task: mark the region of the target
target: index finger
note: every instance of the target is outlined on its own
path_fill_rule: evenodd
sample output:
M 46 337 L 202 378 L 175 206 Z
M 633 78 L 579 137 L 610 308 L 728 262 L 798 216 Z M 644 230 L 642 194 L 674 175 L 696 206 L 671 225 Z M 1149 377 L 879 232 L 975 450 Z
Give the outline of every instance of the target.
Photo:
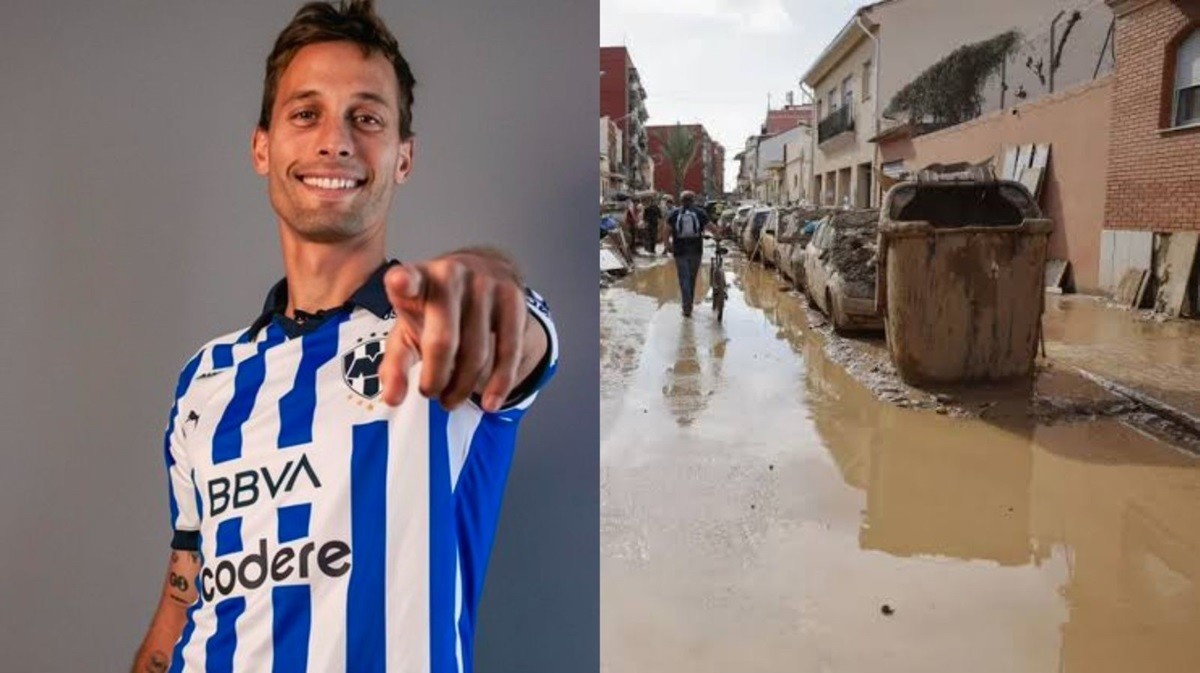
M 395 265 L 387 271 L 384 277 L 384 284 L 389 302 L 397 312 L 413 313 L 419 310 L 419 306 L 428 285 L 425 278 L 425 272 L 418 266 Z

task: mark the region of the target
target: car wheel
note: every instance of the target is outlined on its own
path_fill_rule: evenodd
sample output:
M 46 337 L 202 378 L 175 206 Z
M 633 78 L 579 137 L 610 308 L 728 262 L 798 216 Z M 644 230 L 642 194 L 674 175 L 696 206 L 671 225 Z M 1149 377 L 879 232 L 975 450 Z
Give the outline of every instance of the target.
M 833 294 L 828 288 L 826 291 L 826 302 L 828 315 L 835 332 L 840 335 L 844 335 L 848 330 L 849 325 L 847 320 L 836 303 Z

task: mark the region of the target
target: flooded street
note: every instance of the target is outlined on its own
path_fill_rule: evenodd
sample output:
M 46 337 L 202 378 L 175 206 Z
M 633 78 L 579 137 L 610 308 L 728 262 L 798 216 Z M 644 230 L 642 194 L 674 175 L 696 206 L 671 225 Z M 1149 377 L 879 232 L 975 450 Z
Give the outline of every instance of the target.
M 1114 420 L 1046 425 L 1022 416 L 962 418 L 885 403 L 827 356 L 823 333 L 810 327 L 804 300 L 782 290 L 778 275 L 730 256 L 731 290 L 723 324 L 716 324 L 710 305 L 698 305 L 691 319 L 681 317 L 674 267 L 668 260 L 639 260 L 640 270 L 601 293 L 601 669 L 613 673 L 648 671 L 667 673 L 900 672 L 961 671 L 1011 673 L 1181 672 L 1200 667 L 1200 459 Z M 1052 336 L 1086 346 L 1085 334 L 1065 325 Z M 1057 303 L 1049 311 L 1087 310 Z M 697 295 L 707 292 L 703 269 Z
M 1056 296 L 1050 295 L 1047 302 L 1045 323 L 1048 353 L 1057 360 L 1087 369 L 1105 378 L 1120 378 L 1181 411 L 1200 418 L 1200 378 L 1181 374 L 1200 366 L 1200 320 L 1173 320 L 1160 325 L 1148 311 L 1113 310 L 1106 307 L 1104 301 L 1091 297 L 1074 295 Z

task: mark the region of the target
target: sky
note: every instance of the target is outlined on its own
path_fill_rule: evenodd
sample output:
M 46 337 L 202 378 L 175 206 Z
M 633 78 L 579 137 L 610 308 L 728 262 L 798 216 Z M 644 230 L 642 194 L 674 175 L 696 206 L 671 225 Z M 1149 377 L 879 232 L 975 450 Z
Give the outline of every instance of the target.
M 743 149 L 747 136 L 757 133 L 765 117 L 769 94 L 772 107 L 783 106 L 787 91 L 792 91 L 797 103 L 806 102 L 799 92 L 799 79 L 865 0 L 600 0 L 600 46 L 626 46 L 647 94 L 648 125 L 700 123 L 726 148 L 725 189 L 733 190 L 738 166 L 732 157 Z

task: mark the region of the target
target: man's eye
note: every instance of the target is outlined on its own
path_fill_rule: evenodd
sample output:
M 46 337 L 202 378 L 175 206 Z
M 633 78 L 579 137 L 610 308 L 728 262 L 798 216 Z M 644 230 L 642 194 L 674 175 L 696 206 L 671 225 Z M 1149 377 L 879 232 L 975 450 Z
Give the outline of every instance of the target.
M 357 122 L 371 126 L 378 126 L 382 124 L 381 120 L 376 117 L 369 115 L 358 115 L 354 118 Z
M 309 121 L 315 119 L 316 115 L 314 111 L 308 110 L 302 110 L 293 114 L 291 118 L 305 121 Z

